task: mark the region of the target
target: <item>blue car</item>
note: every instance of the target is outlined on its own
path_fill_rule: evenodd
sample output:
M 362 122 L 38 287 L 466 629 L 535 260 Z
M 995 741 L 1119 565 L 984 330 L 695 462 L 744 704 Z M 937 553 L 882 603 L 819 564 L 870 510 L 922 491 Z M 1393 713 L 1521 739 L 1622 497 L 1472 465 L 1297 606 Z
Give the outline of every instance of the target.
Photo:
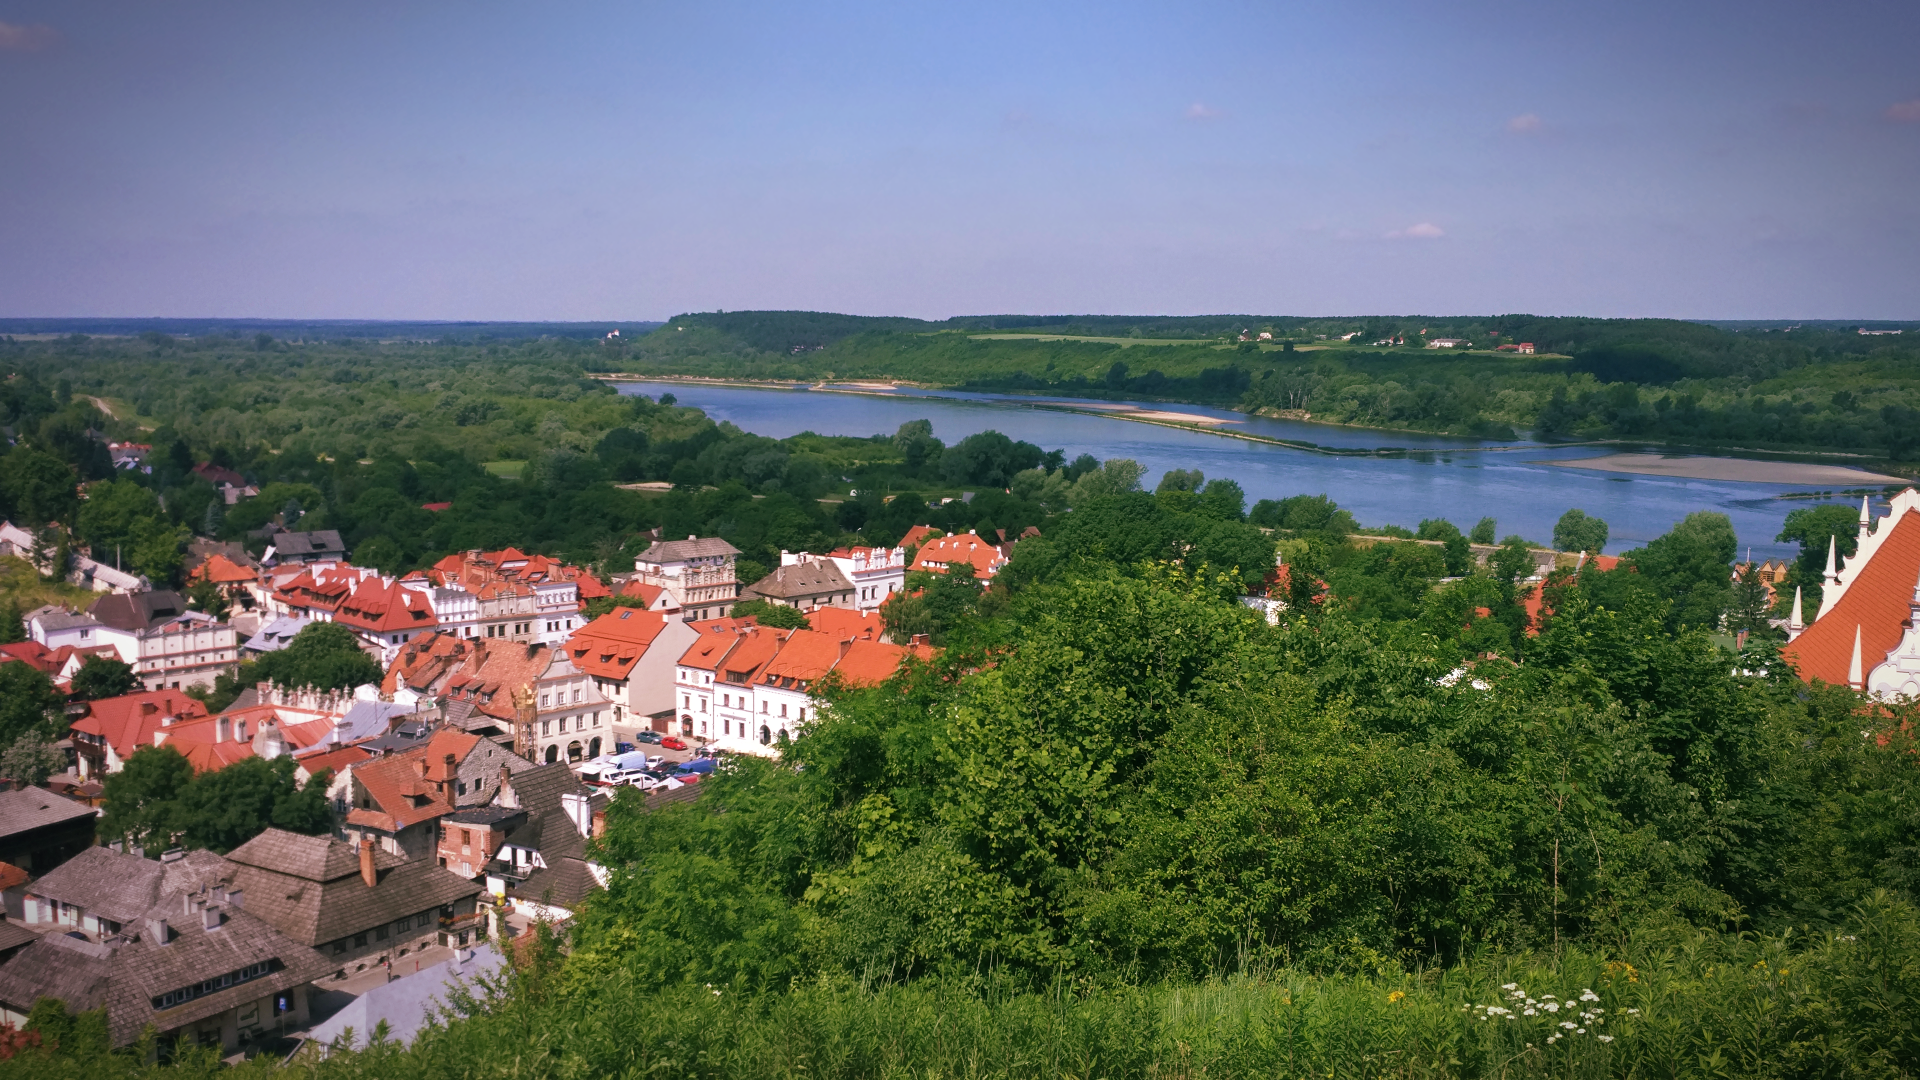
M 715 770 L 715 760 L 711 758 L 697 758 L 680 764 L 676 771 L 681 774 L 693 773 L 710 774 Z

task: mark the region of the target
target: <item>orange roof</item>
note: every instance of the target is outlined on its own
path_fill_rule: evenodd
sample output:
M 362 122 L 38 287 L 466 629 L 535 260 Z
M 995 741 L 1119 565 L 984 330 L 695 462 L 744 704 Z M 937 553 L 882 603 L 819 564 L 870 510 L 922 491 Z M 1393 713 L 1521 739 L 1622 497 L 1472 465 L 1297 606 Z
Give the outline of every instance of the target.
M 121 760 L 126 760 L 139 748 L 153 745 L 154 734 L 161 729 L 160 719 L 169 716 L 189 720 L 207 715 L 204 704 L 175 690 L 159 690 L 96 700 L 90 703 L 88 715 L 72 724 L 71 730 L 104 738 Z
M 382 693 L 391 695 L 398 689 L 402 678 L 408 687 L 415 689 L 430 689 L 466 656 L 472 644 L 447 631 L 437 631 L 429 635 L 423 635 L 408 642 L 385 672 L 382 682 Z
M 396 580 L 374 577 L 359 583 L 337 609 L 335 621 L 357 631 L 385 634 L 397 631 L 430 628 L 436 625 L 431 603 L 423 593 L 403 587 Z
M 1909 509 L 1893 522 L 1882 521 L 1877 530 L 1892 530 L 1848 584 L 1838 602 L 1781 651 L 1805 681 L 1817 679 L 1836 685 L 1847 685 L 1857 627 L 1860 635 L 1863 676 L 1868 675 L 1899 644 L 1910 613 L 1909 605 L 1920 575 L 1920 511 Z
M 910 548 L 923 543 L 931 535 L 939 533 L 941 530 L 929 525 L 916 525 L 911 528 L 900 541 L 898 546 L 902 548 Z
M 624 606 L 595 619 L 572 635 L 566 646 L 576 668 L 590 676 L 623 681 L 629 677 L 635 664 L 668 625 L 662 613 Z
M 922 660 L 932 659 L 934 652 L 929 646 L 900 646 L 862 639 L 853 642 L 833 670 L 849 683 L 855 685 L 873 685 L 884 681 L 893 675 L 909 656 Z
M 806 630 L 797 630 L 792 632 L 776 656 L 766 663 L 761 674 L 764 679 L 795 679 L 804 684 L 825 676 L 841 659 L 843 642 L 826 633 Z
M 170 746 L 184 756 L 196 773 L 213 772 L 253 756 L 250 743 L 229 741 L 217 743 L 175 739 L 169 739 L 165 745 Z
M 256 572 L 235 563 L 222 554 L 214 553 L 189 574 L 189 580 L 208 580 L 215 584 L 234 584 L 255 581 L 258 576 Z
M 27 884 L 31 879 L 31 875 L 19 867 L 9 863 L 0 862 L 0 891 L 11 889 Z
M 838 641 L 861 637 L 877 641 L 884 633 L 884 623 L 877 612 L 864 613 L 849 609 L 832 607 L 822 607 L 808 613 L 807 618 L 813 630 L 833 635 Z
M 970 533 L 931 540 L 920 547 L 911 569 L 944 573 L 949 563 L 966 562 L 972 565 L 976 577 L 983 580 L 990 578 L 1006 560 L 1000 549 L 986 539 Z
M 356 746 L 347 746 L 334 750 L 297 757 L 298 767 L 310 776 L 316 776 L 323 771 L 339 774 L 349 767 L 370 759 L 374 756 L 371 752 Z
M 743 672 L 750 682 L 753 672 L 773 657 L 784 634 L 792 632 L 759 627 L 750 619 L 727 618 L 692 624 L 701 634 L 688 648 L 678 662 L 681 666 L 717 672 Z
M 637 580 L 630 580 L 622 586 L 619 596 L 642 599 L 646 608 L 652 610 L 679 610 L 671 593 L 661 586 L 646 584 Z
M 451 728 L 440 728 L 420 747 L 410 748 L 355 770 L 355 778 L 377 805 L 379 815 L 391 819 L 388 832 L 436 817 L 453 809 L 455 801 L 454 780 L 458 765 L 480 741 L 481 737 Z M 357 810 L 349 815 L 349 824 L 376 824 L 371 821 L 355 821 L 354 814 L 366 816 L 367 811 Z M 453 757 L 453 767 L 448 767 L 446 756 Z
M 552 650 L 545 645 L 529 646 L 514 642 L 499 642 L 490 646 L 484 638 L 468 641 L 472 648 L 459 668 L 447 677 L 444 688 L 451 700 L 472 701 L 474 710 L 503 721 L 517 717 L 512 693 L 529 687 L 538 676 L 545 672 L 551 661 Z

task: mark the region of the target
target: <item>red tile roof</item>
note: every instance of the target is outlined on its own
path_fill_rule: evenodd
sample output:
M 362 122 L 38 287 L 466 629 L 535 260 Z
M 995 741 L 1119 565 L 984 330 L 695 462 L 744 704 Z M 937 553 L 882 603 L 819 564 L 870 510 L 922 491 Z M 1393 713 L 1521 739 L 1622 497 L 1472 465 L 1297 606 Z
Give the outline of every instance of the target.
M 0 662 L 15 661 L 24 663 L 49 675 L 57 675 L 65 658 L 57 651 L 49 650 L 39 643 L 31 641 L 0 645 Z
M 991 578 L 1006 560 L 1001 550 L 985 538 L 969 533 L 932 540 L 920 547 L 911 569 L 944 573 L 950 563 L 967 562 L 973 566 L 975 577 L 983 580 Z
M 356 746 L 347 746 L 334 750 L 297 757 L 298 767 L 309 776 L 316 776 L 325 771 L 337 775 L 350 767 L 373 758 L 372 752 Z
M 454 505 L 450 502 L 434 502 L 432 503 L 422 504 L 422 509 L 432 512 L 441 512 L 450 509 Z
M 447 678 L 444 687 L 451 701 L 472 701 L 474 710 L 499 720 L 514 720 L 517 715 L 512 694 L 529 687 L 551 664 L 552 650 L 544 645 L 529 646 L 514 642 L 496 642 L 490 645 L 484 638 L 468 641 L 472 648 L 458 669 Z
M 933 657 L 935 651 L 924 645 L 902 646 L 858 639 L 851 644 L 833 671 L 852 685 L 875 685 L 892 676 L 909 657 L 927 661 Z
M 916 525 L 911 528 L 901 540 L 898 546 L 902 548 L 911 548 L 924 543 L 928 537 L 938 534 L 942 531 L 930 525 Z
M 863 612 L 842 608 L 826 607 L 816 609 L 807 615 L 810 626 L 813 630 L 833 635 L 838 640 L 857 638 L 879 639 L 884 633 L 884 623 L 877 612 Z
M 385 817 L 390 823 L 382 826 L 371 820 L 355 820 L 355 816 L 370 817 L 369 811 L 357 809 L 349 814 L 348 823 L 371 825 L 393 831 L 452 811 L 456 799 L 455 776 L 459 763 L 481 742 L 480 737 L 448 727 L 435 731 L 424 746 L 410 748 L 354 770 L 356 781 L 379 808 L 370 814 Z M 446 763 L 446 755 L 453 755 L 452 768 Z
M 89 714 L 71 725 L 72 730 L 103 738 L 123 762 L 140 748 L 153 745 L 154 734 L 161 729 L 161 718 L 170 716 L 188 720 L 207 716 L 205 705 L 175 690 L 159 690 L 96 700 L 89 703 Z
M 335 621 L 353 630 L 375 634 L 385 634 L 434 628 L 436 624 L 431 604 L 424 593 L 403 587 L 396 580 L 378 577 L 373 577 L 360 582 L 339 606 L 335 614 Z
M 217 585 L 237 584 L 255 581 L 258 576 L 257 572 L 235 563 L 222 554 L 214 553 L 192 571 L 188 576 L 191 581 L 208 580 Z
M 385 672 L 382 682 L 382 693 L 391 694 L 398 690 L 402 678 L 410 689 L 431 690 L 477 646 L 477 641 L 464 640 L 447 631 L 437 631 L 409 641 Z
M 1793 664 L 1802 678 L 1844 686 L 1848 681 L 1857 627 L 1860 635 L 1863 678 L 1898 645 L 1910 613 L 1909 606 L 1920 572 L 1920 510 L 1908 509 L 1895 521 L 1882 521 L 1876 530 L 1892 529 L 1856 576 L 1852 576 L 1838 602 L 1781 651 L 1783 657 Z

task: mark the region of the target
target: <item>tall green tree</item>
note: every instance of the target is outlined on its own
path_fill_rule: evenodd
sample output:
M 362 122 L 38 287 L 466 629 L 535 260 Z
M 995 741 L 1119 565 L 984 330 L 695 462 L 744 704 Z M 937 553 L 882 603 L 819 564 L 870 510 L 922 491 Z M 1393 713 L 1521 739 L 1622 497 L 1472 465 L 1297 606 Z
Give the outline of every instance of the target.
M 70 682 L 70 693 L 78 699 L 91 701 L 120 696 L 134 692 L 142 686 L 132 666 L 112 657 L 90 656 L 74 674 Z
M 194 782 L 194 772 L 188 760 L 172 747 L 164 745 L 137 749 L 120 771 L 105 777 L 100 832 L 102 838 L 156 850 L 173 846 L 185 826 L 181 818 L 180 796 Z
M 332 622 L 314 622 L 300 630 L 284 648 L 264 655 L 242 668 L 244 679 L 254 682 L 270 680 L 282 686 L 314 688 L 320 690 L 347 690 L 368 683 L 379 684 L 383 673 L 378 661 L 361 648 L 358 638 L 351 630 Z
M 1558 551 L 1598 553 L 1603 550 L 1608 538 L 1609 530 L 1606 521 L 1589 515 L 1577 508 L 1567 510 L 1557 522 L 1554 529 L 1554 546 Z
M 23 662 L 0 662 L 0 744 L 9 744 L 31 730 L 56 735 L 65 733 L 58 719 L 64 699 L 44 672 Z

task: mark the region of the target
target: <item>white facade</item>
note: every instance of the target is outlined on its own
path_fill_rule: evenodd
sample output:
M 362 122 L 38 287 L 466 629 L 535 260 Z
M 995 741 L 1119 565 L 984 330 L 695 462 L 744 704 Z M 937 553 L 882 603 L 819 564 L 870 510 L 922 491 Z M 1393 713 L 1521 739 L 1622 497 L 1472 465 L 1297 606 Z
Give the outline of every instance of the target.
M 855 610 L 864 612 L 877 610 L 895 593 L 904 587 L 907 564 L 904 548 L 856 548 L 829 553 L 826 558 L 834 563 L 855 587 Z M 783 565 L 790 565 L 788 553 L 782 552 Z M 802 556 L 792 556 L 792 562 L 799 562 Z
M 535 585 L 535 614 L 538 621 L 535 630 L 535 640 L 547 645 L 556 646 L 563 644 L 575 629 L 583 624 L 583 616 L 579 609 L 579 592 L 577 583 L 570 581 L 552 581 Z
M 600 693 L 595 680 L 577 668 L 563 648 L 553 652 L 553 661 L 532 687 L 535 711 L 533 721 L 523 723 L 516 750 L 535 763 L 566 762 L 573 765 L 599 756 L 614 743 L 613 704 Z
M 178 689 L 194 686 L 211 687 L 220 673 L 233 670 L 237 664 L 237 634 L 231 625 L 218 622 L 205 614 L 189 611 L 146 630 L 139 635 L 139 659 L 136 670 L 147 690 Z

